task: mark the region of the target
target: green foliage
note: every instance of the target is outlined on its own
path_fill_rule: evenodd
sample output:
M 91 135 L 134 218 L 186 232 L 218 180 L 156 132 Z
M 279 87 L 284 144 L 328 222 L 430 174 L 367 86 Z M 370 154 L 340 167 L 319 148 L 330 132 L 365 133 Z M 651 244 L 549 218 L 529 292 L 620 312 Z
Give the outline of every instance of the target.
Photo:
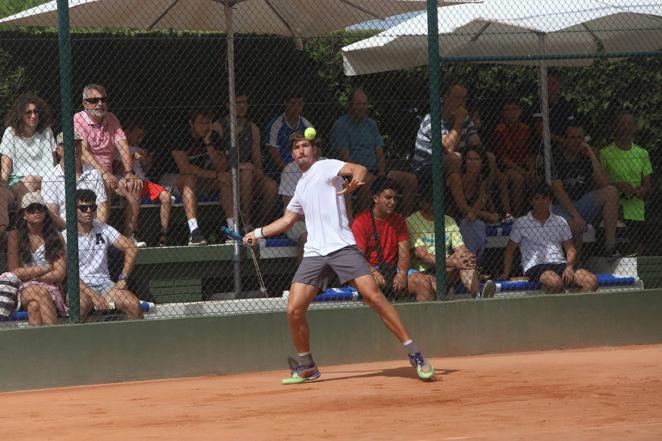
M 320 79 L 324 81 L 329 88 L 334 91 L 338 103 L 342 106 L 346 106 L 352 86 L 351 82 L 338 67 L 342 67 L 342 55 L 341 48 L 355 42 L 375 35 L 378 31 L 354 31 L 348 32 L 342 31 L 338 31 L 323 37 L 307 39 L 304 49 L 308 56 L 317 63 L 317 74 Z
M 38 5 L 45 3 L 50 0 L 3 0 L 0 4 L 0 17 L 6 17 Z
M 23 67 L 11 67 L 9 54 L 1 50 L 0 51 L 0 109 L 6 109 L 18 94 L 23 85 L 25 77 L 25 71 Z

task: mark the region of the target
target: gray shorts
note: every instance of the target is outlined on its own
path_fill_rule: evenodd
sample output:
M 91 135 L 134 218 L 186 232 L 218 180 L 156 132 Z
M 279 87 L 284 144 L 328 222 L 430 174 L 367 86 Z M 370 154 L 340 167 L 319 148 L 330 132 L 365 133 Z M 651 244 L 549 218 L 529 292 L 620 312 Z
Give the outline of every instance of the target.
M 574 206 L 585 221 L 592 224 L 601 214 L 601 207 L 598 199 L 597 190 L 594 190 L 585 194 L 579 199 L 573 202 Z M 560 204 L 553 205 L 553 212 L 558 215 L 562 216 L 564 219 L 569 220 L 571 216 Z
M 293 283 L 302 283 L 315 286 L 321 289 L 326 287 L 334 274 L 338 276 L 341 285 L 362 276 L 371 274 L 370 266 L 356 246 L 352 245 L 337 250 L 325 256 L 318 256 L 304 257 L 293 279 Z

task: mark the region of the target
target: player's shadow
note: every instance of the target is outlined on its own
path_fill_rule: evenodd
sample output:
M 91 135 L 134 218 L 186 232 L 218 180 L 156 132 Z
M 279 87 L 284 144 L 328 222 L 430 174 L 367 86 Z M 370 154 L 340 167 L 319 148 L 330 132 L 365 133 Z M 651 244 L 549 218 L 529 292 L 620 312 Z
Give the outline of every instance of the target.
M 404 367 L 392 368 L 387 369 L 364 371 L 333 371 L 328 374 L 333 374 L 334 378 L 325 378 L 324 376 L 315 382 L 328 382 L 340 380 L 345 380 L 353 378 L 387 377 L 398 377 L 419 380 L 414 369 L 409 366 Z M 438 377 L 449 375 L 460 371 L 456 369 L 435 369 L 435 376 Z M 335 376 L 340 374 L 342 376 Z

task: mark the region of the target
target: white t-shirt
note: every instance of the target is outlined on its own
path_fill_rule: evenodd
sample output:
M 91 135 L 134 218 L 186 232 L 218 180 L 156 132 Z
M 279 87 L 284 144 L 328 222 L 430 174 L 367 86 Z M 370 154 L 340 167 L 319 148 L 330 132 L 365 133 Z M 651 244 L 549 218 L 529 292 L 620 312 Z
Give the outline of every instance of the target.
M 51 170 L 47 175 L 42 178 L 42 188 L 41 192 L 46 204 L 57 204 L 59 208 L 59 214 L 62 219 L 66 221 L 65 194 L 65 188 L 64 173 L 60 165 L 51 168 Z M 76 185 L 76 189 L 88 189 L 94 191 L 97 197 L 97 205 L 107 201 L 107 197 L 102 176 L 96 169 L 90 168 L 84 168 L 82 174 L 77 180 Z
M 295 162 L 289 162 L 284 168 L 281 173 L 280 179 L 279 190 L 279 194 L 282 196 L 286 196 L 291 197 L 293 196 L 298 182 L 302 175 L 302 173 L 298 166 Z M 322 157 L 318 160 L 323 160 L 327 158 Z
M 521 259 L 524 272 L 537 265 L 548 263 L 566 263 L 562 242 L 572 239 L 572 234 L 569 226 L 563 217 L 553 214 L 542 224 L 532 216 L 531 211 L 528 214 L 517 219 L 514 224 L 510 236 L 510 240 L 518 244 L 522 257 Z
M 49 172 L 53 166 L 53 154 L 55 143 L 51 129 L 47 128 L 29 138 L 24 138 L 16 135 L 11 127 L 7 127 L 4 132 L 0 146 L 0 153 L 9 157 L 12 159 L 12 176 L 42 176 Z
M 111 280 L 108 267 L 107 250 L 120 236 L 119 232 L 109 225 L 94 222 L 89 236 L 78 231 L 79 269 L 79 276 L 82 281 L 89 285 L 98 285 L 103 284 Z M 66 234 L 64 238 L 66 242 Z
M 293 196 L 286 209 L 305 216 L 306 228 L 308 232 L 308 236 L 304 251 L 304 257 L 323 256 L 345 247 L 356 244 L 348 222 L 344 196 L 335 194 L 343 189 L 343 179 L 338 173 L 346 162 L 330 159 L 317 161 L 302 176 L 297 185 Z

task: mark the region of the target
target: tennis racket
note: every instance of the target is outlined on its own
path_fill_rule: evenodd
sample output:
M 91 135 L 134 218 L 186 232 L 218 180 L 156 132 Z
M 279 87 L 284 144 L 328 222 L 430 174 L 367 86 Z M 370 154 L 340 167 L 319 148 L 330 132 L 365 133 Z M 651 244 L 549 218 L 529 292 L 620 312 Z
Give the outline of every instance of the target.
M 268 298 L 268 295 L 255 253 L 252 246 L 246 247 L 249 249 L 260 287 L 260 291 Z M 240 244 L 244 245 L 244 239 L 242 235 L 238 232 L 228 227 L 223 226 L 222 229 L 223 233 Z

